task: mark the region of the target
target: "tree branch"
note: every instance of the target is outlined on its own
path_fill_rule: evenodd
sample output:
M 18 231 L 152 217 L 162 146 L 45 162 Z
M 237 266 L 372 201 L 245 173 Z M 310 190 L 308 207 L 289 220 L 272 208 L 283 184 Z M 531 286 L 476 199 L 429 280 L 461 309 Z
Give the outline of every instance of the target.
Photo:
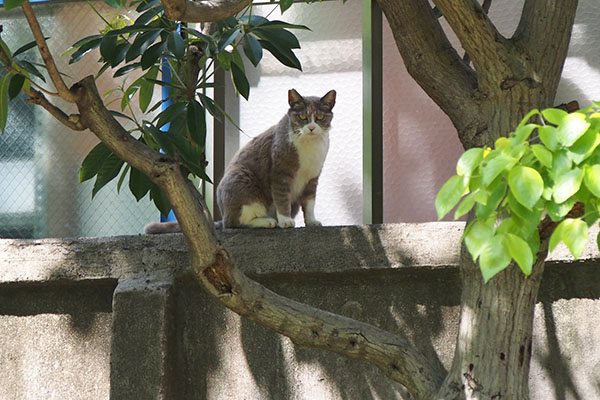
M 537 75 L 536 79 L 544 83 L 544 91 L 555 94 L 567 53 L 576 12 L 578 0 L 526 0 L 519 24 L 512 39 L 516 46 L 524 49 L 530 59 Z M 539 105 L 543 107 L 552 105 L 552 99 L 549 104 Z
M 506 57 L 506 47 L 508 42 L 497 30 L 482 7 L 476 0 L 433 0 L 457 36 L 463 47 L 470 57 L 479 76 L 490 73 L 503 66 L 502 60 Z
M 40 26 L 34 13 L 30 3 L 26 0 L 21 6 L 28 23 L 32 32 L 41 56 L 48 71 L 48 73 L 60 97 L 67 102 L 74 103 L 76 99 L 73 94 L 66 85 L 61 76 L 50 52 Z
M 473 120 L 479 113 L 474 97 L 477 92 L 477 75 L 461 58 L 448 40 L 444 32 L 427 1 L 417 0 L 377 0 L 385 15 L 391 27 L 400 54 L 409 73 L 415 80 L 452 120 L 459 131 L 464 127 L 460 125 L 467 121 Z
M 358 358 L 374 364 L 392 379 L 404 385 L 418 398 L 430 398 L 440 386 L 445 373 L 431 364 L 424 355 L 405 339 L 364 323 L 313 308 L 278 295 L 246 277 L 235 265 L 227 252 L 217 239 L 214 224 L 201 196 L 191 182 L 182 175 L 179 166 L 167 157 L 152 150 L 132 138 L 105 109 L 92 78 L 88 77 L 77 84 L 78 105 L 83 121 L 115 154 L 146 174 L 160 187 L 169 199 L 189 246 L 191 267 L 195 275 L 208 291 L 233 311 L 277 332 L 287 336 L 297 344 L 308 347 L 323 348 L 353 358 Z
M 29 97 L 29 102 L 33 104 L 39 105 L 45 109 L 60 122 L 69 128 L 76 131 L 82 131 L 87 128 L 81 123 L 79 115 L 68 115 L 59 108 L 47 100 L 43 93 L 32 88 L 28 90 L 24 90 Z
M 236 14 L 249 4 L 252 0 L 217 0 L 211 1 L 203 0 L 199 1 L 187 0 L 161 0 L 167 18 L 177 21 L 194 23 L 205 22 L 212 22 L 222 20 L 232 16 Z

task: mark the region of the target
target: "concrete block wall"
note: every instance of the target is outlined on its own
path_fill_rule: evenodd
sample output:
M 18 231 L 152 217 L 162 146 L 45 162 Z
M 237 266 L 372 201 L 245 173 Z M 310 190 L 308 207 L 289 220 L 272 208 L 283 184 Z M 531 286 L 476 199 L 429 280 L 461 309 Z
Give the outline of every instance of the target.
M 0 399 L 274 399 L 406 399 L 402 386 L 390 382 L 371 365 L 318 350 L 298 348 L 287 339 L 235 315 L 205 293 L 196 283 L 187 268 L 187 251 L 182 235 L 173 235 L 78 239 L 0 240 L 0 395 Z M 246 274 L 280 294 L 396 332 L 403 332 L 426 354 L 444 366 L 450 367 L 457 327 L 461 284 L 456 266 L 458 241 L 462 232 L 461 223 L 430 223 L 281 230 L 235 230 L 223 232 L 222 239 Z M 533 399 L 600 399 L 600 280 L 598 276 L 598 251 L 590 244 L 581 262 L 573 262 L 563 247 L 551 255 L 545 273 L 535 317 L 534 353 L 530 383 Z

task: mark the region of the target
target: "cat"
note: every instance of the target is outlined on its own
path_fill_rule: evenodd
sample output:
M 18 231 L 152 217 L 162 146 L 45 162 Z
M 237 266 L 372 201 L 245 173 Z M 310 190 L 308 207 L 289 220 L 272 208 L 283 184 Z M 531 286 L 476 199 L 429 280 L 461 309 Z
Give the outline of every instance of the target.
M 316 219 L 314 210 L 317 185 L 329 146 L 329 131 L 333 115 L 332 111 L 336 98 L 336 90 L 331 90 L 322 97 L 303 97 L 294 88 L 288 91 L 289 110 L 279 123 L 253 139 L 238 151 L 227 168 L 221 181 L 217 188 L 217 203 L 223 218 L 217 225 L 226 228 L 246 227 L 251 228 L 290 228 L 295 226 L 294 217 L 302 207 L 305 226 L 321 226 L 320 222 Z M 146 233 L 159 233 L 178 232 L 179 228 L 176 222 L 150 224 L 145 228 Z

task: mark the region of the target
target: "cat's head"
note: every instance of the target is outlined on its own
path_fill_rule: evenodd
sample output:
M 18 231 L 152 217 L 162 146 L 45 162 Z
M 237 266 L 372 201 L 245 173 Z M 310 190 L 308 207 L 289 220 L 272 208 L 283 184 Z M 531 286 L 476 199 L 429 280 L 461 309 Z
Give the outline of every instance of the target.
M 335 104 L 336 94 L 335 90 L 331 90 L 321 98 L 315 97 L 302 97 L 294 88 L 288 91 L 288 100 L 290 107 L 288 114 L 293 133 L 301 136 L 312 137 L 323 136 L 328 132 L 333 116 L 332 109 Z

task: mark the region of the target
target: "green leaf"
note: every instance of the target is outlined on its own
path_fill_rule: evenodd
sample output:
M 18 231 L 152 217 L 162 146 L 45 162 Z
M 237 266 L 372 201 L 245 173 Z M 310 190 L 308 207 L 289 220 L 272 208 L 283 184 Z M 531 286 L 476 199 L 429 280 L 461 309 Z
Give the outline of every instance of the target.
M 22 4 L 28 0 L 4 0 L 4 10 L 6 11 L 10 11 L 10 10 L 20 6 Z
M 518 128 L 520 128 L 526 125 L 530 118 L 535 115 L 539 115 L 540 113 L 540 111 L 538 109 L 534 109 L 527 113 L 521 121 L 518 126 Z
M 552 154 L 544 145 L 538 144 L 531 145 L 531 149 L 536 158 L 541 164 L 547 168 L 552 168 Z
M 9 59 L 9 63 L 12 63 L 12 54 L 6 43 L 0 37 L 0 46 L 6 55 Z M 4 60 L 1 58 L 0 57 L 0 62 L 4 64 Z
M 218 52 L 222 51 L 229 45 L 234 41 L 241 32 L 239 28 L 232 28 L 225 32 L 221 38 L 218 44 Z
M 579 113 L 572 113 L 563 118 L 558 128 L 558 134 L 557 138 L 560 143 L 567 147 L 573 145 L 587 130 L 590 126 L 590 124 L 586 119 L 586 115 Z
M 512 193 L 519 203 L 530 209 L 535 205 L 540 198 L 544 189 L 544 183 L 540 174 L 532 168 L 520 166 L 516 166 L 509 172 L 508 182 Z
M 203 147 L 205 146 L 206 132 L 206 116 L 205 111 L 201 104 L 198 101 L 194 100 L 188 103 L 187 108 L 187 121 L 188 129 L 190 134 L 190 138 L 198 145 Z
M 119 63 L 113 63 L 113 59 L 117 54 L 117 46 L 118 36 L 104 36 L 100 43 L 100 53 L 102 57 L 105 61 L 109 62 L 113 67 Z
M 167 42 L 159 42 L 154 44 L 145 50 L 142 55 L 141 60 L 141 65 L 144 70 L 149 68 L 159 62 L 163 53 L 167 47 Z
M 129 48 L 124 59 L 128 62 L 132 61 L 145 52 L 148 47 L 158 38 L 163 30 L 162 29 L 152 28 L 152 29 L 137 35 L 133 43 Z
M 456 205 L 467 189 L 468 181 L 463 177 L 456 175 L 448 180 L 441 188 L 436 197 L 435 202 L 435 206 L 439 220 L 441 219 Z
M 579 164 L 590 156 L 600 143 L 600 133 L 593 129 L 588 129 L 586 133 L 582 136 L 569 148 L 569 152 L 567 154 L 570 158 L 575 164 Z
M 573 219 L 569 218 L 566 219 L 558 225 L 551 236 L 549 244 L 549 250 L 552 252 L 561 240 L 566 244 L 574 258 L 577 260 L 582 254 L 588 238 L 588 226 L 582 219 Z
M 8 116 L 9 89 L 9 83 L 11 79 L 11 74 L 6 74 L 0 82 L 0 130 L 3 134 L 5 132 Z
M 514 133 L 513 133 L 511 142 L 513 146 L 524 142 L 528 139 L 532 132 L 539 125 L 535 124 L 529 124 L 522 126 L 518 127 Z
M 243 46 L 244 52 L 246 56 L 256 68 L 261 60 L 262 59 L 263 53 L 262 47 L 256 38 L 249 34 L 245 34 L 243 40 Z
M 113 74 L 113 78 L 119 77 L 124 75 L 132 71 L 141 67 L 141 63 L 137 62 L 136 63 L 128 64 L 120 68 Z
M 555 125 L 559 125 L 562 121 L 568 114 L 566 111 L 559 109 L 553 108 L 549 108 L 548 109 L 544 109 L 541 113 L 545 120 Z
M 505 243 L 510 255 L 516 262 L 525 275 L 528 276 L 531 274 L 533 265 L 533 255 L 531 250 L 527 242 L 520 237 L 511 233 L 507 233 L 504 237 Z
M 476 214 L 478 218 L 488 218 L 497 208 L 506 194 L 506 189 L 508 185 L 506 181 L 502 179 L 498 179 L 498 180 L 488 187 L 490 194 L 487 200 L 487 204 L 485 205 L 478 204 L 476 208 Z
M 24 60 L 18 60 L 14 62 L 16 62 L 18 66 L 22 68 L 26 71 L 42 80 L 44 82 L 46 81 L 44 76 L 33 64 L 28 61 Z
M 600 165 L 596 165 L 590 166 L 586 166 L 585 170 L 584 181 L 585 185 L 590 191 L 593 195 L 600 198 Z
M 553 153 L 553 164 L 550 173 L 554 181 L 557 181 L 562 175 L 570 170 L 572 165 L 572 162 L 568 156 L 567 152 L 563 150 L 558 150 Z
M 150 190 L 150 196 L 158 210 L 164 215 L 168 215 L 171 210 L 171 206 L 169 201 L 167 197 L 163 194 L 159 187 L 152 183 Z
M 527 225 L 526 231 L 530 231 L 536 228 L 540 221 L 542 211 L 542 207 L 534 207 L 530 209 L 525 206 L 517 200 L 512 192 L 509 192 L 508 199 L 508 203 L 512 214 L 516 215 L 520 218 L 522 223 Z
M 259 40 L 259 42 L 263 48 L 270 52 L 272 55 L 284 65 L 302 71 L 302 67 L 300 62 L 296 56 L 293 51 L 288 48 L 283 48 L 276 45 L 271 42 L 264 40 Z
M 18 49 L 16 50 L 12 56 L 12 57 L 16 57 L 21 54 L 32 48 L 36 46 L 37 44 L 35 40 L 32 41 L 22 46 Z M 45 37 L 46 40 L 50 39 L 48 38 L 50 37 Z
M 97 174 L 97 177 L 95 181 L 94 186 L 92 190 L 92 199 L 98 192 L 98 191 L 115 178 L 119 173 L 124 163 L 124 162 L 115 155 L 112 152 L 106 160 L 105 160 Z
M 90 151 L 83 161 L 81 167 L 79 171 L 79 184 L 94 177 L 98 172 L 106 160 L 112 153 L 106 146 L 103 142 L 100 142 Z
M 293 5 L 294 1 L 295 0 L 280 0 L 279 4 L 280 8 L 282 14 Z
M 247 100 L 249 96 L 250 86 L 244 72 L 239 68 L 237 64 L 233 63 L 232 62 L 231 67 L 232 76 L 234 85 L 237 91 Z
M 592 200 L 585 203 L 584 219 L 589 228 L 590 227 L 600 218 L 600 214 L 598 208 L 596 200 Z
M 483 159 L 483 154 L 484 150 L 481 148 L 471 148 L 463 153 L 459 159 L 456 166 L 457 175 L 462 176 L 471 176 L 472 174 L 477 168 Z
M 126 165 L 121 174 L 117 184 L 117 193 L 119 193 L 123 182 L 124 182 L 124 180 L 130 170 L 131 167 L 128 165 Z
M 152 100 L 155 84 L 147 79 L 142 79 L 140 83 L 139 100 L 139 105 L 142 112 L 146 112 L 147 108 Z M 156 79 L 158 73 L 159 67 L 155 66 L 148 70 L 148 71 L 143 78 Z
M 465 231 L 464 238 L 466 247 L 475 262 L 484 248 L 494 235 L 494 231 L 493 227 L 481 220 L 478 219 L 469 224 L 469 225 Z
M 512 168 L 516 164 L 517 160 L 513 157 L 504 154 L 500 154 L 495 157 L 489 160 L 485 159 L 481 165 L 482 169 L 483 177 L 482 184 L 485 186 L 489 185 L 499 175 L 504 171 Z
M 553 194 L 553 198 L 556 203 L 562 203 L 572 196 L 579 190 L 582 181 L 584 177 L 584 171 L 578 167 L 559 176 L 555 184 Z
M 167 40 L 167 45 L 168 49 L 178 60 L 182 60 L 184 56 L 185 52 L 186 45 L 180 33 L 174 30 L 169 33 Z
M 170 105 L 156 117 L 158 120 L 156 126 L 158 128 L 164 127 L 163 126 L 168 123 L 184 117 L 183 114 L 186 110 L 186 102 L 177 102 Z
M 540 138 L 542 142 L 546 147 L 552 151 L 556 151 L 559 147 L 558 136 L 558 131 L 556 127 L 548 125 L 538 127 L 538 133 Z
M 25 76 L 21 74 L 16 74 L 11 77 L 9 86 L 8 91 L 8 95 L 10 100 L 14 99 L 20 92 L 22 88 L 25 81 Z
M 546 207 L 548 214 L 552 220 L 556 222 L 562 220 L 568 213 L 573 207 L 575 203 L 575 198 L 570 198 L 562 203 L 558 204 L 552 201 L 547 202 Z
M 475 204 L 476 199 L 478 195 L 480 195 L 479 191 L 471 193 L 469 195 L 464 198 L 457 208 L 454 215 L 454 219 L 456 220 L 458 219 L 471 210 Z
M 138 201 L 142 199 L 149 191 L 152 185 L 152 183 L 149 178 L 138 170 L 132 167 L 130 173 L 129 185 L 129 189 L 136 199 Z
M 504 240 L 505 235 L 496 235 L 484 246 L 479 257 L 479 264 L 484 280 L 486 283 L 494 276 L 506 268 L 510 264 L 511 256 Z

